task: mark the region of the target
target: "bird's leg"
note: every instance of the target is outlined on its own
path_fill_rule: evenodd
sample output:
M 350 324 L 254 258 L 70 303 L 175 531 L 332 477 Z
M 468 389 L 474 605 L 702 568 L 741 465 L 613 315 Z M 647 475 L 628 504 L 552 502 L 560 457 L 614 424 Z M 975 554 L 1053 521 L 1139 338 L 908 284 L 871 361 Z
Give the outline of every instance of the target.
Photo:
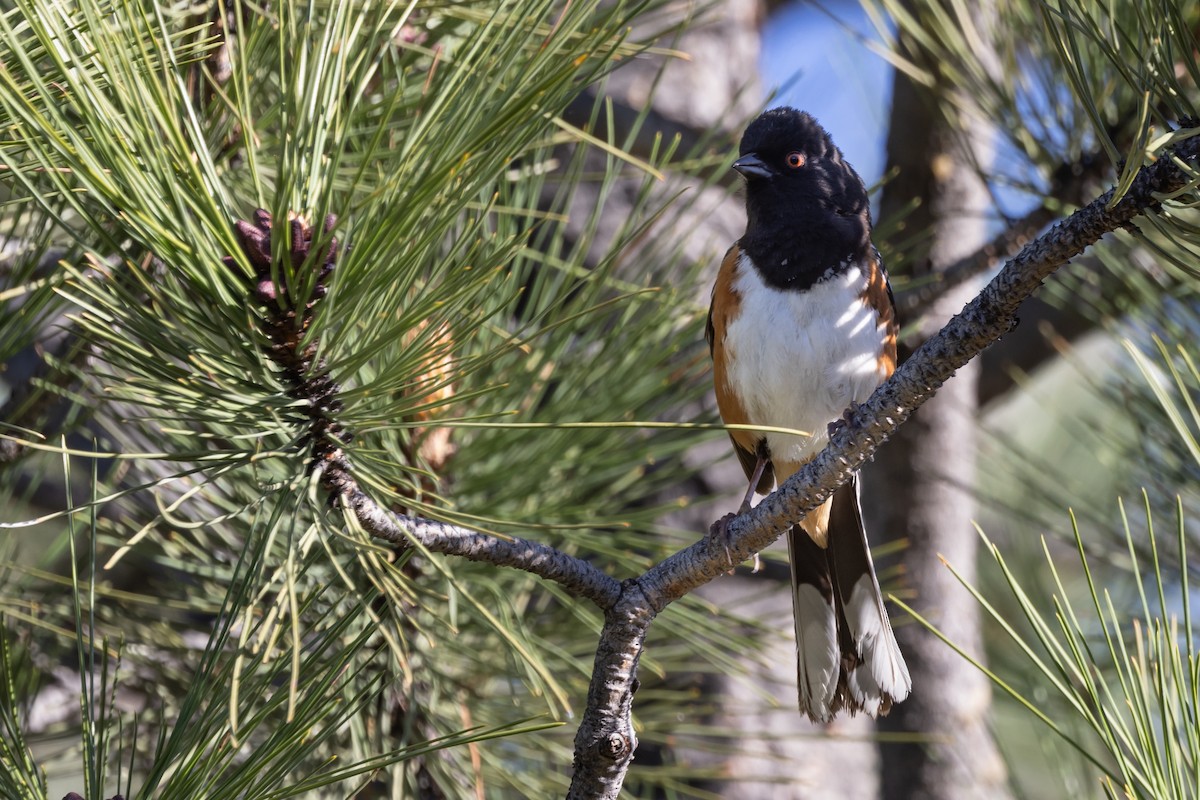
M 756 465 L 752 475 L 744 498 L 737 512 L 725 514 L 710 527 L 710 536 L 717 536 L 721 538 L 731 570 L 734 566 L 729 549 L 729 541 L 728 526 L 732 519 L 745 513 L 751 508 L 750 504 L 758 484 L 761 479 L 768 460 L 766 456 L 760 453 L 757 458 Z M 761 570 L 761 560 L 757 552 L 753 556 L 754 561 L 752 571 L 756 573 Z
M 751 506 L 750 504 L 754 493 L 758 484 L 761 479 L 767 463 L 767 458 L 760 453 L 757 457 L 755 469 L 750 479 L 747 491 L 737 513 L 739 515 L 748 511 Z

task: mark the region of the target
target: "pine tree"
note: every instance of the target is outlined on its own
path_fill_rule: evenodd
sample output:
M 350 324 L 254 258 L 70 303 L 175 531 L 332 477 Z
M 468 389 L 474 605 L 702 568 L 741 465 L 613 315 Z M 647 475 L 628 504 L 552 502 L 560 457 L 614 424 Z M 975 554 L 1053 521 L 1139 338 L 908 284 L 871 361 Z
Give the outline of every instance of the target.
M 713 611 L 690 592 L 770 541 L 782 523 L 816 504 L 899 427 L 910 444 L 930 434 L 908 415 L 977 354 L 1030 364 L 1053 349 L 1005 346 L 1021 300 L 1087 246 L 1098 260 L 1052 278 L 1039 314 L 1089 297 L 1089 322 L 1146 320 L 1168 343 L 1133 337 L 1137 374 L 1109 389 L 1151 433 L 1123 451 L 1153 483 L 1147 519 L 1180 509 L 1171 547 L 1133 524 L 1077 526 L 1079 552 L 1125 553 L 1159 599 L 1112 605 L 1087 572 L 1102 637 L 1072 609 L 1053 628 L 1000 545 L 993 548 L 1016 604 L 970 589 L 1010 637 L 993 654 L 1000 693 L 1017 697 L 1077 759 L 1057 766 L 1099 776 L 1107 796 L 1194 797 L 1195 651 L 1188 599 L 1188 481 L 1195 478 L 1197 373 L 1186 335 L 1194 329 L 1197 11 L 1176 4 L 1004 3 L 982 15 L 957 3 L 880 1 L 896 27 L 887 53 L 914 99 L 892 112 L 898 174 L 885 186 L 881 235 L 916 350 L 895 378 L 852 416 L 824 455 L 731 529 L 730 551 L 698 538 L 661 523 L 694 469 L 682 456 L 713 433 L 695 402 L 707 393 L 703 287 L 715 242 L 696 243 L 698 209 L 714 197 L 736 128 L 699 135 L 671 101 L 635 107 L 605 97 L 629 63 L 676 55 L 670 44 L 684 20 L 666 5 L 525 1 L 399 7 L 371 2 L 173 7 L 141 2 L 63 5 L 27 0 L 0 15 L 0 165 L 6 202 L 0 349 L 8 395 L 0 409 L 0 484 L 19 523 L 1 536 L 0 794 L 46 798 L 45 763 L 25 746 L 55 687 L 83 697 L 79 790 L 88 797 L 615 796 L 623 783 L 640 796 L 702 796 L 712 769 L 689 763 L 686 744 L 725 737 L 727 750 L 745 746 L 682 674 L 725 675 L 776 630 Z M 880 787 L 887 798 L 1007 791 L 1002 775 L 940 769 L 984 753 L 965 738 L 943 745 L 945 716 L 918 688 L 894 722 L 934 743 L 917 753 L 884 750 Z M 999 172 L 976 148 L 982 119 L 1022 158 L 1039 206 L 985 242 L 957 227 L 944 186 L 904 189 L 937 174 L 985 187 Z M 977 656 L 973 613 L 936 618 L 924 606 L 916 590 L 912 631 L 913 658 L 971 672 L 943 638 Z M 973 279 L 1029 242 L 967 310 L 935 335 L 948 308 L 975 295 Z M 941 534 L 936 525 L 907 555 L 926 571 Z M 1060 560 L 1052 560 L 1057 608 L 1075 609 Z M 1147 633 L 1130 634 L 1126 613 L 1141 615 Z M 905 444 L 891 442 L 879 459 L 903 458 Z M 955 572 L 972 585 L 971 553 Z

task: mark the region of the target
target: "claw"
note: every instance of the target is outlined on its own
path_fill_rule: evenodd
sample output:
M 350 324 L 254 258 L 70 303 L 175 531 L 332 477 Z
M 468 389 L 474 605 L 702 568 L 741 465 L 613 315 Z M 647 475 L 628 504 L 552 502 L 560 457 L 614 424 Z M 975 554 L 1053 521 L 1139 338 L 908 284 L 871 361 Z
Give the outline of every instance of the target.
M 709 537 L 718 539 L 725 551 L 730 571 L 735 567 L 729 547 L 729 536 L 728 529 L 729 523 L 738 515 L 735 513 L 728 513 L 711 524 L 709 531 Z
M 762 476 L 768 461 L 764 448 L 760 447 L 763 451 L 758 454 L 756 466 L 750 478 L 748 487 L 742 502 L 737 512 L 726 514 L 711 525 L 709 532 L 709 537 L 719 537 L 721 543 L 725 550 L 730 573 L 735 567 L 730 550 L 728 528 L 730 521 L 736 517 L 746 513 L 750 510 L 753 496 L 758 483 Z M 759 556 L 756 552 L 753 557 L 753 573 L 761 571 L 761 561 Z
M 828 436 L 832 438 L 836 433 L 850 424 L 861 406 L 858 402 L 852 400 L 843 413 L 841 417 L 830 422 L 827 427 Z
M 749 510 L 749 505 L 747 502 L 736 512 L 726 514 L 710 525 L 709 536 L 713 538 L 718 538 L 725 551 L 730 574 L 736 566 L 732 558 L 728 528 L 731 521 Z M 752 574 L 757 574 L 762 568 L 762 561 L 757 551 L 753 556 Z

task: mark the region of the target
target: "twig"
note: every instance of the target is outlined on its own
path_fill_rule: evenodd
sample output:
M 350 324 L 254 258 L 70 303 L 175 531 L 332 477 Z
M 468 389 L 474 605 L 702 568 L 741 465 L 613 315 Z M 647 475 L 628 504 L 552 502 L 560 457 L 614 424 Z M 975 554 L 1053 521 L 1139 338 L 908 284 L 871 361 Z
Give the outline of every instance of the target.
M 1048 207 L 1040 205 L 1018 220 L 1014 221 L 979 249 L 951 264 L 943 271 L 931 276 L 929 281 L 897 294 L 896 300 L 897 310 L 902 318 L 906 319 L 929 307 L 935 300 L 964 283 L 987 272 L 1001 259 L 1005 258 L 1030 241 L 1048 224 L 1056 218 L 1056 214 Z
M 620 584 L 588 562 L 547 545 L 518 538 L 499 538 L 444 522 L 395 514 L 382 508 L 361 490 L 349 471 L 336 464 L 326 468 L 321 481 L 336 494 L 344 508 L 348 509 L 367 533 L 394 546 L 405 547 L 414 541 L 430 551 L 504 567 L 519 569 L 557 583 L 573 595 L 590 600 L 602 609 L 612 608 L 620 595 Z
M 951 264 L 944 270 L 931 277 L 930 281 L 900 293 L 896 296 L 897 310 L 902 318 L 908 318 L 931 305 L 935 300 L 969 280 L 985 273 L 1002 259 L 1006 259 L 1030 241 L 1058 216 L 1052 209 L 1043 204 L 1028 212 L 1025 216 L 1013 221 L 982 247 Z M 1082 156 L 1077 163 L 1061 165 L 1054 173 L 1048 196 L 1070 205 L 1082 203 L 1084 188 L 1101 178 L 1106 162 L 1097 154 Z

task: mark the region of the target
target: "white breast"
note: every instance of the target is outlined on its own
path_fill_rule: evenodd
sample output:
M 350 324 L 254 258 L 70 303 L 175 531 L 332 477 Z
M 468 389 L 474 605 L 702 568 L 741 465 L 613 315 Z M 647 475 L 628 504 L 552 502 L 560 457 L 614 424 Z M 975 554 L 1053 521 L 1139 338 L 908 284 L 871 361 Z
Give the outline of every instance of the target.
M 768 287 L 743 253 L 733 287 L 740 296 L 741 313 L 727 328 L 725 342 L 728 358 L 727 379 L 753 424 L 785 427 L 808 432 L 805 437 L 775 433 L 766 434 L 773 461 L 780 467 L 782 462 L 804 463 L 826 445 L 828 424 L 840 417 L 851 402 L 863 402 L 885 377 L 878 361 L 886 340 L 886 330 L 878 325 L 878 314 L 862 300 L 869 277 L 855 265 L 803 291 L 783 291 Z

